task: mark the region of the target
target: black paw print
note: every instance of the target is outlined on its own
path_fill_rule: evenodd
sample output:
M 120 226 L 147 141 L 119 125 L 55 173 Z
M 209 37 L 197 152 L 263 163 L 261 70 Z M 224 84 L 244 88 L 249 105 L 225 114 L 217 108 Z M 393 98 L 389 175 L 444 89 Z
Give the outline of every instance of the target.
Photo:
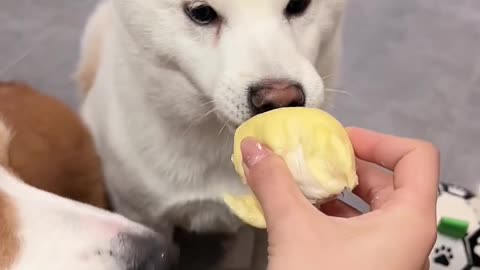
M 449 266 L 450 265 L 450 261 L 454 258 L 451 248 L 442 245 L 434 250 L 435 255 L 434 260 L 435 263 L 440 264 L 445 266 Z

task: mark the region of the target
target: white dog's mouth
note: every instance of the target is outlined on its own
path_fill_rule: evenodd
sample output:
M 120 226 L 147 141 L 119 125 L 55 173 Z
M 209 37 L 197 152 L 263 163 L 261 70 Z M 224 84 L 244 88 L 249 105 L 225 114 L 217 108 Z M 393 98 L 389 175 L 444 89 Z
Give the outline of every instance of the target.
M 214 99 L 216 116 L 222 126 L 223 129 L 234 130 L 247 120 L 256 115 L 279 108 L 288 107 L 302 107 L 306 106 L 306 94 L 302 84 L 293 80 L 271 79 L 266 79 L 256 83 L 252 84 L 243 92 L 237 91 L 240 95 L 231 97 L 226 95 L 217 97 L 219 99 Z

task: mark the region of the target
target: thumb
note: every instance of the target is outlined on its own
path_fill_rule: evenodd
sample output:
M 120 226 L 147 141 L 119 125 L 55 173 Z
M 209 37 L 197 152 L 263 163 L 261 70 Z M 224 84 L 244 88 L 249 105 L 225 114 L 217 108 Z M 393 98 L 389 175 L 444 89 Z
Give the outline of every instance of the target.
M 286 164 L 282 158 L 263 145 L 253 139 L 247 138 L 241 144 L 245 174 L 249 185 L 262 206 L 268 226 L 282 222 L 291 221 L 295 222 L 301 213 L 305 213 L 305 209 L 312 207 L 296 185 L 292 176 Z

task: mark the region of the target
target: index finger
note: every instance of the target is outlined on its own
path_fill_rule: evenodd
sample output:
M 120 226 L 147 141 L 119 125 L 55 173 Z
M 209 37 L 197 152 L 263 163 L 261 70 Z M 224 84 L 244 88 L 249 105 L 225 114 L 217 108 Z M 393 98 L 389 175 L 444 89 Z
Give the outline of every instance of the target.
M 351 140 L 358 158 L 376 164 L 394 172 L 394 188 L 408 190 L 409 197 L 415 200 L 426 200 L 431 203 L 435 203 L 437 194 L 439 170 L 439 153 L 433 145 L 429 143 L 417 140 L 392 136 L 357 128 L 348 129 Z

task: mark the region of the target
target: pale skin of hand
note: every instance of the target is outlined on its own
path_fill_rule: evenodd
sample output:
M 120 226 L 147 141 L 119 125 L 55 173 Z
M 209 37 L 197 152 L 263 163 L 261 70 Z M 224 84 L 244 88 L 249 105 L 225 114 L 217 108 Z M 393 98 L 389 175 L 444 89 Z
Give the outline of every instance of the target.
M 248 183 L 259 200 L 266 216 L 269 245 L 268 270 L 286 270 L 297 269 L 308 270 L 327 269 L 350 270 L 413 270 L 428 269 L 428 257 L 436 238 L 436 204 L 439 169 L 439 153 L 433 145 L 427 142 L 404 138 L 395 137 L 352 127 L 348 131 L 357 156 L 359 185 L 353 192 L 371 205 L 371 212 L 363 214 L 337 200 L 321 207 L 321 212 L 307 201 L 295 184 L 291 175 L 282 158 L 274 154 L 267 148 L 248 137 L 242 144 L 242 150 Z

